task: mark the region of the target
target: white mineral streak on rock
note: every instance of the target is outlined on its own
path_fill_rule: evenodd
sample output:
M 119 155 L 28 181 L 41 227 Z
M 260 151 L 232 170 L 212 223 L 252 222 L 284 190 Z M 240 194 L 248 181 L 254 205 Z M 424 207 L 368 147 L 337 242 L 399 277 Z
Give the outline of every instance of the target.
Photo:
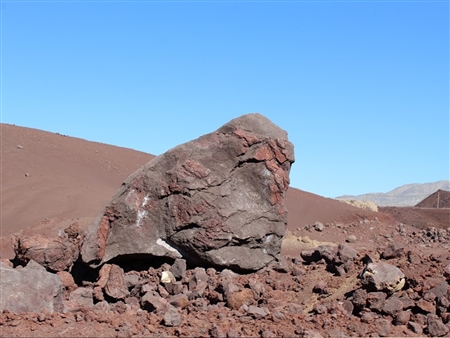
M 146 216 L 147 212 L 148 211 L 143 210 L 139 210 L 137 213 L 137 219 L 136 226 L 139 227 L 140 227 L 143 219 Z
M 177 249 L 176 249 L 171 246 L 166 242 L 160 238 L 159 237 L 156 241 L 156 245 L 157 244 L 172 252 L 174 252 L 177 256 L 179 258 L 183 257 L 182 256 Z
M 142 203 L 142 207 L 145 207 L 150 198 L 149 199 L 149 195 L 146 195 L 144 198 L 143 202 Z

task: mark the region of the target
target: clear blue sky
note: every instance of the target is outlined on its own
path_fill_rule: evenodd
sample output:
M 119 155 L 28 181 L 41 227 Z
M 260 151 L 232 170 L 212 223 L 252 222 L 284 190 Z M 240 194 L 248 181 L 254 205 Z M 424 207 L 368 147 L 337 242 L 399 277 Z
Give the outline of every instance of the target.
M 2 122 L 60 133 L 89 140 L 126 147 L 158 155 L 175 146 L 215 130 L 231 119 L 250 112 L 259 112 L 287 131 L 295 147 L 296 162 L 291 170 L 291 186 L 328 197 L 371 192 L 385 192 L 404 184 L 430 182 L 449 178 L 449 1 L 120 1 L 10 1 L 1 2 L 2 30 Z

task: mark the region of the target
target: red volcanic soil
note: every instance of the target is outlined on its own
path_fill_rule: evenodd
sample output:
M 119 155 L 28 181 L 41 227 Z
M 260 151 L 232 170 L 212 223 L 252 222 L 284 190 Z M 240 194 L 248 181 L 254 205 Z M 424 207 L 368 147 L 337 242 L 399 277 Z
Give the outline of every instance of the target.
M 1 252 L 2 258 L 12 258 L 13 253 L 9 243 L 9 235 L 24 229 L 30 234 L 35 233 L 55 236 L 58 229 L 63 229 L 75 221 L 84 229 L 101 211 L 127 177 L 155 156 L 133 150 L 24 127 L 2 124 L 0 129 L 2 142 L 1 153 L 2 172 L 1 191 L 2 195 L 1 212 L 1 234 L 4 238 Z M 385 215 L 361 209 L 330 199 L 296 189 L 291 187 L 287 194 L 287 204 L 289 212 L 289 222 L 288 229 L 292 231 L 309 224 L 313 224 L 317 221 L 324 223 L 335 221 L 346 223 L 375 218 L 387 219 Z
M 391 214 L 397 222 L 410 225 L 420 229 L 425 229 L 429 227 L 432 227 L 445 229 L 450 228 L 450 209 L 445 209 L 409 207 L 379 207 L 379 211 L 385 213 Z

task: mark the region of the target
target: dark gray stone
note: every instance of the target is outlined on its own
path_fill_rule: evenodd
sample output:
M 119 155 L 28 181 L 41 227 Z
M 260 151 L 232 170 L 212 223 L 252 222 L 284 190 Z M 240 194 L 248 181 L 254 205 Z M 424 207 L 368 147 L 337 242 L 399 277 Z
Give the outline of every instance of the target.
M 61 279 L 57 275 L 47 272 L 45 268 L 31 259 L 28 264 L 22 269 L 15 269 L 0 262 L 0 311 L 7 310 L 14 313 L 32 312 L 39 313 L 45 310 L 51 313 L 55 312 L 62 312 L 64 307 L 62 294 L 63 290 L 63 285 Z
M 177 280 L 181 279 L 185 277 L 187 267 L 187 263 L 185 259 L 175 259 L 175 260 L 173 264 L 170 268 L 169 271 L 172 272 L 172 273 Z
M 93 224 L 87 229 L 81 250 L 82 260 L 94 268 L 118 256 L 133 255 L 145 255 L 174 258 L 185 258 L 190 262 L 245 271 L 259 270 L 280 258 L 281 245 L 287 224 L 287 212 L 284 197 L 288 188 L 290 167 L 294 160 L 293 145 L 288 141 L 287 133 L 259 114 L 247 114 L 231 121 L 216 131 L 174 148 L 149 162 L 129 177 Z
M 436 298 L 439 298 L 447 295 L 449 287 L 449 285 L 447 282 L 444 282 L 428 291 L 434 294 Z
M 408 324 L 408 328 L 415 333 L 419 335 L 420 335 L 423 333 L 423 329 L 421 324 L 411 321 L 409 321 Z
M 387 314 L 393 317 L 399 312 L 403 309 L 403 303 L 398 297 L 392 296 L 386 300 L 383 307 L 382 311 L 386 314 Z
M 354 305 L 356 308 L 361 309 L 365 307 L 366 306 L 367 296 L 367 291 L 363 289 L 358 289 L 353 293 L 351 301 Z
M 166 312 L 164 313 L 163 320 L 163 324 L 170 327 L 179 326 L 181 323 L 181 316 L 177 309 L 174 307 L 170 305 Z
M 379 312 L 381 312 L 384 307 L 386 298 L 387 297 L 386 293 L 382 292 L 372 292 L 368 294 L 367 299 L 367 304 L 369 309 Z
M 248 309 L 247 314 L 251 316 L 256 319 L 261 319 L 265 317 L 269 314 L 269 310 L 267 308 L 263 308 L 252 305 L 250 305 Z
M 434 337 L 441 337 L 446 335 L 449 331 L 449 329 L 442 321 L 438 316 L 433 314 L 429 314 L 427 317 L 427 328 L 430 335 Z
M 379 318 L 381 319 L 379 319 L 375 320 L 374 324 L 376 328 L 376 331 L 380 337 L 388 337 L 391 335 L 392 327 L 391 323 L 388 320 Z
M 387 246 L 381 255 L 381 258 L 384 259 L 389 259 L 401 257 L 403 254 L 404 249 L 404 245 L 400 243 L 396 242 L 394 243 L 392 243 Z
M 411 316 L 411 312 L 409 311 L 399 311 L 395 316 L 394 321 L 395 325 L 406 325 L 410 320 Z
M 343 263 L 347 262 L 348 261 L 356 259 L 358 256 L 358 251 L 350 246 L 340 244 L 338 248 L 338 254 L 339 260 Z

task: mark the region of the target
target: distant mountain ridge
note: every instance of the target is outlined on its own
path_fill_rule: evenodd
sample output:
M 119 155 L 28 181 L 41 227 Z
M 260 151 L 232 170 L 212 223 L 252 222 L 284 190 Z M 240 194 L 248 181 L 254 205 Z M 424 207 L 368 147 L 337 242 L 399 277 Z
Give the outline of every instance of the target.
M 450 180 L 442 180 L 440 181 L 420 184 L 420 183 L 409 184 L 398 187 L 386 193 L 370 193 L 359 195 L 346 195 L 335 197 L 339 200 L 351 200 L 370 201 L 379 206 L 413 206 L 420 202 L 438 190 L 443 190 L 450 191 Z

